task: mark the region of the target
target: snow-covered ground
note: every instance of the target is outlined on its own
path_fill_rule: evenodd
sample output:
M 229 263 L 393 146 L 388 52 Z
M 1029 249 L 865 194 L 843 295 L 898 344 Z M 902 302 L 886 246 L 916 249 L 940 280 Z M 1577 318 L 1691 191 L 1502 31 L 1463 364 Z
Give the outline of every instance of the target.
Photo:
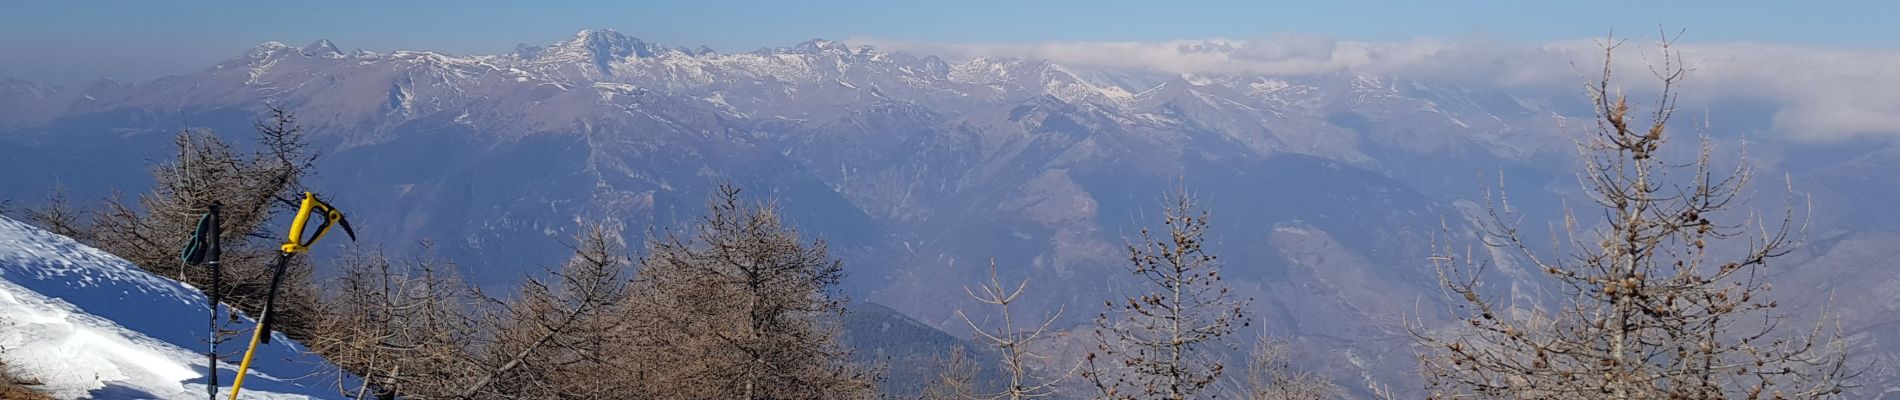
M 208 323 L 204 296 L 181 283 L 146 273 L 124 259 L 0 215 L 0 358 L 15 376 L 42 382 L 37 388 L 59 398 L 118 398 L 205 399 L 205 378 Z M 339 398 L 335 378 L 327 374 L 322 359 L 302 353 L 295 343 L 281 336 L 259 350 L 245 385 L 244 398 L 272 399 Z M 226 342 L 218 349 L 231 361 L 240 355 L 252 325 L 230 327 L 247 333 Z M 220 385 L 227 391 L 237 365 L 220 362 Z

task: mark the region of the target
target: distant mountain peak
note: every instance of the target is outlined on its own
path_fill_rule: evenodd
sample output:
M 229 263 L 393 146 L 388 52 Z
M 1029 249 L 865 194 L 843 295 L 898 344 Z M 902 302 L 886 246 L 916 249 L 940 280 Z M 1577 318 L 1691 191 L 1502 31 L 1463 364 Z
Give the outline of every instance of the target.
M 800 43 L 789 50 L 790 53 L 803 54 L 852 54 L 850 48 L 844 43 L 819 38 L 816 38 Z
M 537 57 L 541 52 L 545 50 L 544 46 L 531 45 L 524 43 L 516 44 L 515 50 L 511 53 L 516 57 L 522 59 L 532 59 Z
M 590 29 L 580 31 L 566 41 L 549 48 L 580 48 L 599 54 L 605 54 L 619 56 L 633 55 L 650 56 L 650 48 L 646 43 L 637 38 L 630 37 L 612 29 Z
M 657 46 L 644 42 L 637 38 L 628 37 L 612 29 L 589 29 L 580 31 L 565 41 L 544 47 L 517 47 L 516 56 L 534 60 L 541 63 L 570 63 L 581 62 L 593 65 L 604 75 L 613 76 L 612 63 L 632 58 L 642 58 L 653 57 Z
M 254 46 L 247 54 L 258 54 L 271 53 L 291 48 L 291 47 L 279 41 L 265 41 Z
M 615 43 L 627 41 L 630 38 L 613 29 L 600 28 L 602 29 L 584 29 L 579 31 L 571 37 L 566 43 L 573 44 L 596 43 Z
M 329 58 L 344 58 L 344 53 L 337 48 L 334 43 L 326 39 L 320 39 L 299 49 L 303 55 L 312 57 Z

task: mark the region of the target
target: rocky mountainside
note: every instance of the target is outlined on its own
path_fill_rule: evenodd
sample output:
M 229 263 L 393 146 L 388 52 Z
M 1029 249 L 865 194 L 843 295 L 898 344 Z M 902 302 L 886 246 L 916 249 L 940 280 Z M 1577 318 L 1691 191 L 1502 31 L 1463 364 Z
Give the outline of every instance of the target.
M 130 84 L 104 81 L 81 88 L 56 89 L 14 80 L 0 81 L 1 104 L 1 145 L 22 149 L 0 156 L 0 178 L 0 197 L 30 205 L 58 183 L 85 197 L 143 187 L 145 161 L 164 157 L 170 132 L 189 125 L 240 136 L 263 103 L 281 104 L 293 110 L 326 151 L 315 186 L 347 210 L 365 238 L 399 249 L 415 249 L 423 239 L 472 270 L 479 282 L 502 286 L 559 258 L 576 216 L 616 218 L 634 236 L 696 214 L 712 185 L 730 181 L 778 202 L 802 230 L 825 237 L 848 262 L 850 292 L 956 334 L 952 311 L 973 305 L 962 293 L 993 257 L 1009 278 L 1032 278 L 1038 312 L 1069 306 L 1066 323 L 1086 324 L 1103 295 L 1121 290 L 1121 239 L 1156 221 L 1160 196 L 1181 184 L 1202 195 L 1215 214 L 1214 245 L 1267 331 L 1294 337 L 1339 376 L 1403 382 L 1410 355 L 1400 318 L 1437 309 L 1440 295 L 1424 259 L 1439 233 L 1465 234 L 1467 215 L 1485 187 L 1504 183 L 1530 220 L 1551 221 L 1564 199 L 1577 200 L 1573 140 L 1592 112 L 1579 93 L 1529 93 L 1406 77 L 1343 74 L 1209 76 L 1067 66 L 1038 60 L 983 58 L 956 61 L 817 40 L 783 48 L 731 53 L 650 43 L 608 30 L 588 30 L 562 41 L 493 55 L 344 51 L 326 40 L 299 47 L 270 42 L 203 71 Z M 1816 194 L 1811 254 L 1783 278 L 1820 287 L 1781 294 L 1812 300 L 1853 288 L 1900 284 L 1900 273 L 1867 263 L 1900 243 L 1900 220 L 1851 217 L 1891 203 L 1892 187 L 1873 188 L 1900 159 L 1889 141 L 1811 146 L 1772 140 L 1749 150 L 1773 174 L 1792 173 L 1800 190 Z M 1900 302 L 1845 304 L 1862 345 L 1896 355 L 1893 335 L 1871 333 L 1900 319 Z M 1742 138 L 1717 134 L 1717 145 L 1732 149 Z

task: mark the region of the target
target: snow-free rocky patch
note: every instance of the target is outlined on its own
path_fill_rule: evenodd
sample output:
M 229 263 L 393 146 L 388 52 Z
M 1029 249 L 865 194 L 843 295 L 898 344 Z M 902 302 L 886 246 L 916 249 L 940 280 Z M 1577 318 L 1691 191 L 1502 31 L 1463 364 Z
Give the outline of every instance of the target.
M 146 273 L 124 259 L 11 219 L 0 217 L 0 359 L 14 376 L 42 383 L 34 387 L 58 398 L 203 399 L 206 395 L 208 311 L 203 294 L 178 282 Z M 336 380 L 320 358 L 303 353 L 295 342 L 280 337 L 259 349 L 245 386 L 245 398 L 272 399 L 339 398 Z M 226 390 L 237 372 L 234 363 L 219 363 L 220 384 Z M 230 361 L 244 348 L 233 339 L 219 348 Z M 231 327 L 249 332 L 248 318 L 244 326 Z

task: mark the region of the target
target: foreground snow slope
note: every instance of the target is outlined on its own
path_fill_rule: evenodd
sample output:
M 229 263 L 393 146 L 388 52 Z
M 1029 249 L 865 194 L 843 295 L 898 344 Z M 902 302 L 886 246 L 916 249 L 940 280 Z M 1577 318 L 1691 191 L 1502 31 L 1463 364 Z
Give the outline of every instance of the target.
M 199 292 L 176 281 L 146 273 L 124 259 L 0 215 L 0 358 L 15 376 L 42 382 L 39 388 L 58 398 L 205 398 L 207 317 L 204 298 Z M 273 343 L 259 349 L 246 383 L 245 398 L 338 398 L 334 379 L 327 377 L 322 359 L 303 354 L 294 342 L 279 336 Z M 245 337 L 228 341 L 219 348 L 228 361 L 240 354 L 251 325 L 232 327 L 247 332 Z M 235 364 L 220 363 L 220 383 L 225 389 L 235 375 Z

